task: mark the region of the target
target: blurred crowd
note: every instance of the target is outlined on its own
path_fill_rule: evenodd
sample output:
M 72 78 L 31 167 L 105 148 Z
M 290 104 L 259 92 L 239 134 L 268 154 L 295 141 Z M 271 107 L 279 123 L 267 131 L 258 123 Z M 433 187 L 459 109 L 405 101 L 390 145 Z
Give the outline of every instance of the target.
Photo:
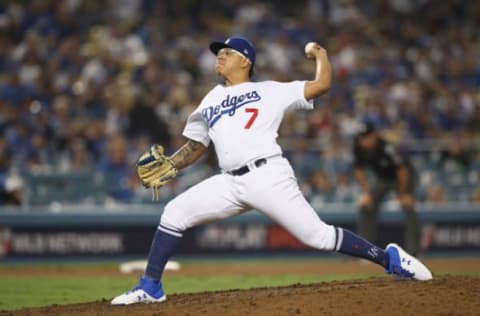
M 334 72 L 334 84 L 328 95 L 320 98 L 314 111 L 293 113 L 286 117 L 280 131 L 286 149 L 285 154 L 293 163 L 305 193 L 317 203 L 354 200 L 357 190 L 351 176 L 351 141 L 360 120 L 369 119 L 391 140 L 408 149 L 411 143 L 428 143 L 427 152 L 422 146 L 421 169 L 452 160 L 467 172 L 478 172 L 480 128 L 480 18 L 480 2 L 463 0 L 436 1 L 391 0 L 387 1 L 323 0 L 288 1 L 192 0 L 177 1 L 133 0 L 41 0 L 23 1 L 3 0 L 0 6 L 0 204 L 20 204 L 27 195 L 32 203 L 33 189 L 26 193 L 30 177 L 40 174 L 56 175 L 90 171 L 113 177 L 105 200 L 113 202 L 135 202 L 149 200 L 148 191 L 139 186 L 133 165 L 138 155 L 152 143 L 161 143 L 170 154 L 184 142 L 181 133 L 188 114 L 197 106 L 204 94 L 219 81 L 213 71 L 215 58 L 207 48 L 211 41 L 224 39 L 231 34 L 243 35 L 251 39 L 257 50 L 256 80 L 272 79 L 282 81 L 313 78 L 314 63 L 303 56 L 304 43 L 315 40 L 328 49 Z M 168 198 L 217 170 L 215 160 L 211 154 L 162 191 L 163 197 Z M 445 189 L 430 178 L 432 186 L 423 194 L 425 200 L 448 201 Z M 480 194 L 477 190 L 466 198 L 479 203 Z M 436 144 L 453 144 L 434 151 Z

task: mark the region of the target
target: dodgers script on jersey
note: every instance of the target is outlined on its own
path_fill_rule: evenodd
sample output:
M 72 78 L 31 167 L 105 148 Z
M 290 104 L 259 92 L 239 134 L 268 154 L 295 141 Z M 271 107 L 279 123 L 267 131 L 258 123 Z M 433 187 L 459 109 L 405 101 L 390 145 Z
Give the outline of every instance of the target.
M 232 86 L 217 85 L 206 95 L 196 110 L 190 115 L 183 133 L 185 137 L 198 141 L 206 146 L 213 141 L 221 169 L 227 171 L 237 168 L 257 159 L 278 155 L 283 152 L 276 141 L 278 129 L 282 120 L 284 113 L 289 110 L 300 109 L 313 109 L 313 101 L 306 101 L 304 95 L 304 89 L 305 81 L 296 81 L 285 83 L 273 81 L 265 81 L 263 82 L 248 82 Z

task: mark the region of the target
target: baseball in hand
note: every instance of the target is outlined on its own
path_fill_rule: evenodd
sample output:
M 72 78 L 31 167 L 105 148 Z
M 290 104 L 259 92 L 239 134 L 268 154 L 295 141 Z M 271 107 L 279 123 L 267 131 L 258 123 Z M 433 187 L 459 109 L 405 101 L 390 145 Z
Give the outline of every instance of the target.
M 315 51 L 318 44 L 314 42 L 308 42 L 305 46 L 305 53 L 308 59 L 309 58 L 313 58 L 314 56 L 314 51 Z

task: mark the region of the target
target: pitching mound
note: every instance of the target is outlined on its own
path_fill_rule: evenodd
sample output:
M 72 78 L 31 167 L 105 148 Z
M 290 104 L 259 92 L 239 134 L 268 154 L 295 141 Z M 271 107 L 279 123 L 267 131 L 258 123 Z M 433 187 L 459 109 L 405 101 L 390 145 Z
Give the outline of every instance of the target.
M 0 312 L 0 316 L 41 315 L 114 315 L 118 316 L 127 315 L 163 316 L 172 315 L 178 316 L 209 315 L 322 315 L 480 315 L 480 277 L 444 276 L 427 282 L 405 281 L 397 281 L 391 278 L 374 278 L 366 280 L 324 283 L 271 288 L 262 288 L 247 290 L 236 290 L 190 294 L 171 295 L 165 303 L 148 305 L 136 305 L 125 307 L 112 307 L 106 299 L 100 302 L 27 309 L 10 312 Z

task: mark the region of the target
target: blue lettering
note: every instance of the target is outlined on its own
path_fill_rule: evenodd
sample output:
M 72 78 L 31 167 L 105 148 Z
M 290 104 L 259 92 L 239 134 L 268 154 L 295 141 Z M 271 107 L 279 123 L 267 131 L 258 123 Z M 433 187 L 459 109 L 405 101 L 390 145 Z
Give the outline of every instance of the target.
M 230 95 L 227 95 L 226 99 L 225 99 L 221 102 L 221 106 L 225 108 L 225 107 L 229 107 L 230 106 L 229 101 Z
M 249 103 L 258 102 L 261 98 L 256 90 L 237 96 L 230 97 L 228 94 L 225 99 L 218 105 L 210 106 L 202 110 L 202 115 L 207 122 L 210 128 L 225 114 L 232 116 L 235 114 L 237 109 Z M 224 108 L 224 110 L 220 109 Z
M 229 116 L 233 116 L 235 114 L 237 101 L 237 96 L 233 96 L 235 97 L 232 97 L 230 102 L 231 106 L 229 111 L 228 112 Z
M 209 107 L 204 109 L 203 108 L 202 113 L 203 117 L 208 121 L 210 121 L 213 115 L 213 110 L 212 112 L 213 108 L 211 107 Z

